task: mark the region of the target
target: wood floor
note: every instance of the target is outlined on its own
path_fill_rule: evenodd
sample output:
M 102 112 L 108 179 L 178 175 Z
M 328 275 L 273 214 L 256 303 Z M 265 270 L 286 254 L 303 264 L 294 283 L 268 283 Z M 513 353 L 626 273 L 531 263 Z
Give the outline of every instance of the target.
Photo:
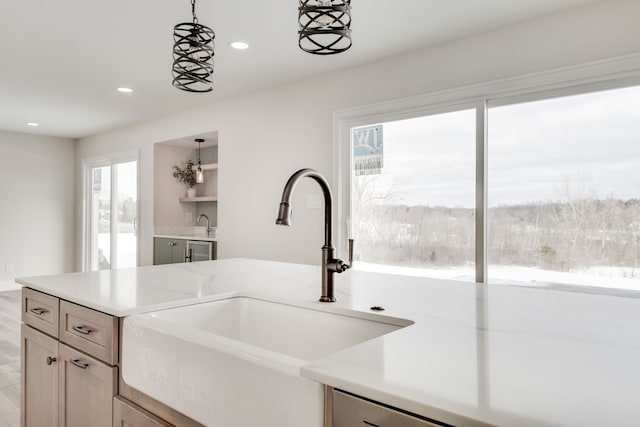
M 19 289 L 12 291 L 0 292 L 0 427 L 18 427 L 20 422 L 20 309 L 21 300 Z

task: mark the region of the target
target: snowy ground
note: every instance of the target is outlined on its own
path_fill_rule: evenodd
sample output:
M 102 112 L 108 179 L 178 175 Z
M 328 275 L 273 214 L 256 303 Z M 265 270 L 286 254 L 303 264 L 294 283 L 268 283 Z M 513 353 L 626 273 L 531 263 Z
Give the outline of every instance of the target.
M 137 246 L 137 239 L 135 233 L 118 233 L 117 238 L 118 245 L 117 258 L 117 268 L 124 268 L 135 267 L 137 260 L 136 256 Z M 98 233 L 98 247 L 102 249 L 106 260 L 110 262 L 110 233 Z
M 582 272 L 560 272 L 526 267 L 510 266 L 493 266 L 489 265 L 489 282 L 497 284 L 507 284 L 533 286 L 540 285 L 556 284 L 579 285 L 591 287 L 640 291 L 640 270 L 629 268 L 594 267 Z M 475 271 L 473 267 L 461 267 L 453 269 L 424 269 L 405 267 L 380 265 L 357 261 L 354 268 L 367 271 L 425 277 L 459 280 L 473 282 L 475 278 Z

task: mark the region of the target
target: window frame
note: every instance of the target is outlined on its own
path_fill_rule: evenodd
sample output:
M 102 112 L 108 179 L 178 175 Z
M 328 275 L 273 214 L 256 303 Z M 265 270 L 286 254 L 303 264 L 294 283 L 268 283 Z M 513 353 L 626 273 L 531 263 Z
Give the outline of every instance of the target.
M 351 130 L 356 127 L 468 109 L 476 109 L 476 168 L 475 281 L 485 285 L 488 281 L 487 232 L 488 204 L 487 182 L 488 108 L 562 97 L 640 85 L 640 54 L 625 56 L 480 84 L 341 110 L 333 113 L 333 186 L 337 195 L 333 214 L 338 220 L 334 238 L 340 253 L 345 253 L 348 246 L 348 238 L 351 234 L 350 223 L 352 216 L 351 194 L 352 182 L 351 166 L 353 161 L 351 146 Z
M 110 199 L 114 200 L 114 195 L 117 190 L 116 180 L 117 176 L 113 172 L 114 167 L 120 163 L 135 162 L 137 166 L 136 181 L 138 200 L 136 206 L 137 227 L 140 228 L 140 205 L 139 201 L 140 193 L 140 157 L 139 150 L 123 152 L 97 157 L 87 158 L 82 160 L 82 193 L 83 197 L 82 204 L 82 271 L 87 272 L 91 271 L 91 239 L 92 231 L 91 220 L 93 212 L 91 207 L 92 193 L 92 169 L 102 167 L 110 167 L 112 172 L 111 175 L 111 192 Z M 136 266 L 140 266 L 140 233 L 136 239 Z M 110 247 L 115 248 L 115 236 L 112 229 L 110 238 L 111 240 Z

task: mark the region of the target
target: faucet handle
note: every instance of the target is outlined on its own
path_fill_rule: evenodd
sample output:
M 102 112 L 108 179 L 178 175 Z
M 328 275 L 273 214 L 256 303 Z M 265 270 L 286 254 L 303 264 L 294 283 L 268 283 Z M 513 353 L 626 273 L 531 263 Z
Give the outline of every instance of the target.
M 348 248 L 349 254 L 348 263 L 343 262 L 342 260 L 338 260 L 339 269 L 338 272 L 343 272 L 353 267 L 354 240 L 349 238 L 348 243 Z

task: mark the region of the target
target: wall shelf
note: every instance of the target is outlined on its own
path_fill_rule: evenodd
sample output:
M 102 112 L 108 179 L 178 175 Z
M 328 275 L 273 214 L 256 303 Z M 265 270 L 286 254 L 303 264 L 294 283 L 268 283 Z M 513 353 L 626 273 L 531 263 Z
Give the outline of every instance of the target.
M 179 202 L 185 203 L 206 202 L 213 202 L 217 201 L 217 196 L 200 196 L 202 197 L 197 197 L 191 198 L 183 197 L 179 198 Z
M 198 196 L 193 198 L 183 197 L 179 198 L 179 202 L 184 203 L 212 202 L 217 202 L 217 196 Z M 218 163 L 207 163 L 201 165 L 204 172 L 218 171 Z M 195 169 L 197 166 L 192 167 Z M 205 182 L 208 180 L 205 178 Z M 206 189 L 205 192 L 206 195 Z
M 217 171 L 218 169 L 218 163 L 209 163 L 207 164 L 201 164 L 201 167 L 203 171 Z M 194 171 L 197 167 L 197 165 L 194 165 L 193 167 Z

